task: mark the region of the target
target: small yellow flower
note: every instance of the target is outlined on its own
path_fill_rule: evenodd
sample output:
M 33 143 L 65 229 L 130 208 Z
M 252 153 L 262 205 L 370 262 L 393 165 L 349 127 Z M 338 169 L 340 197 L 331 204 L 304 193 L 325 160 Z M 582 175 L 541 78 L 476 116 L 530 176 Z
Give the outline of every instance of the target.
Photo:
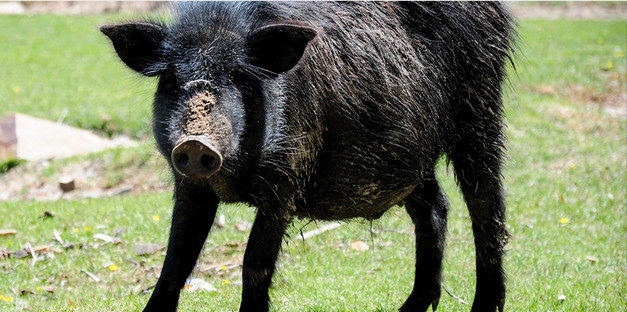
M 16 94 L 21 92 L 21 90 L 20 86 L 13 86 L 13 88 L 12 89 L 15 94 L 16 92 Z
M 569 222 L 569 218 L 561 218 L 560 221 L 561 224 L 565 224 Z
M 613 67 L 613 63 L 611 61 L 607 61 L 606 64 L 605 68 L 608 69 L 614 68 Z
M 575 164 L 574 163 L 570 163 L 569 166 L 569 168 L 573 169 L 574 167 L 575 169 Z
M 230 284 L 230 281 L 228 280 L 224 280 L 222 283 L 222 285 Z
M 152 218 L 155 222 L 158 222 L 160 219 L 161 218 L 157 215 L 153 215 Z
M 15 300 L 9 296 L 5 296 L 7 297 L 3 297 L 2 300 L 6 302 L 12 302 Z
M 221 268 L 222 270 L 226 270 L 226 266 L 224 265 L 222 265 Z
M 71 230 L 75 233 L 79 232 L 79 229 L 78 228 L 74 228 Z
M 87 232 L 91 231 L 90 227 L 84 227 L 85 232 Z
M 599 37 L 597 41 L 598 44 L 600 45 L 604 44 L 604 42 L 603 38 L 601 38 Z
M 37 291 L 42 291 L 42 288 L 41 287 L 37 287 Z
M 112 271 L 116 271 L 118 270 L 118 266 L 114 264 L 113 264 L 109 266 L 109 270 Z

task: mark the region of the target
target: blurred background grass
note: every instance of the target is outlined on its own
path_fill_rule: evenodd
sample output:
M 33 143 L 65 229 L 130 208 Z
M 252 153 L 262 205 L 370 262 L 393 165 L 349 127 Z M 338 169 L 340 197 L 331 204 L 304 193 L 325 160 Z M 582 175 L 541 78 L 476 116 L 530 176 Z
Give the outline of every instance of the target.
M 3 101 L 0 111 L 0 117 L 16 112 L 53 120 L 61 119 L 69 125 L 94 130 L 108 136 L 123 134 L 137 138 L 146 138 L 150 130 L 150 103 L 155 83 L 155 79 L 140 79 L 138 75 L 127 70 L 120 63 L 105 37 L 99 33 L 98 27 L 107 21 L 120 20 L 121 16 L 105 15 L 93 16 L 25 15 L 3 15 L 0 19 L 0 41 L 7 43 L 0 53 L 0 97 Z

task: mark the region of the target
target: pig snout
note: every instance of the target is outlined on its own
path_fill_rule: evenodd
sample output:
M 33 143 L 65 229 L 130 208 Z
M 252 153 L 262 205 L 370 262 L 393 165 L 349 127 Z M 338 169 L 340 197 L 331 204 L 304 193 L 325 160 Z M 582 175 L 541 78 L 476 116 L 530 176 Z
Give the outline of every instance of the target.
M 203 136 L 189 136 L 179 141 L 173 149 L 171 155 L 171 160 L 174 168 L 181 174 L 187 177 L 198 178 L 208 178 L 219 170 L 222 164 L 222 156 L 212 144 Z

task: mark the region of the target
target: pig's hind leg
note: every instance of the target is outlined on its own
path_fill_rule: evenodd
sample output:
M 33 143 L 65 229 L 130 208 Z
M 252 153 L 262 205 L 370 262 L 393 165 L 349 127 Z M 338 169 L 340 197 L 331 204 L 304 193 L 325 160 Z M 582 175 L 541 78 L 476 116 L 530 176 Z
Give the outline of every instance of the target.
M 416 243 L 416 262 L 414 287 L 410 295 L 399 311 L 426 311 L 430 305 L 436 310 L 441 294 L 441 267 L 445 242 L 448 208 L 448 199 L 436 180 L 434 174 L 430 174 L 423 184 L 417 187 L 406 199 L 406 209 L 415 225 Z
M 458 182 L 469 210 L 472 223 L 476 253 L 476 289 L 472 311 L 503 311 L 506 291 L 503 264 L 504 247 L 508 238 L 505 217 L 506 208 L 503 188 L 501 180 L 501 171 L 505 140 L 502 132 L 500 120 L 496 118 L 479 119 L 473 123 L 476 127 L 467 127 L 467 131 L 461 135 L 463 144 L 458 144 L 448 156 L 452 161 Z

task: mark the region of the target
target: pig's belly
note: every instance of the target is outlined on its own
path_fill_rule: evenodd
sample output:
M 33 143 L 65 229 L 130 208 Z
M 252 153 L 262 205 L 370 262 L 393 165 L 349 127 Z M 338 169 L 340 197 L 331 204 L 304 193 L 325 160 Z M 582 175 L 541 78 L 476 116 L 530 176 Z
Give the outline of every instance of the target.
M 313 187 L 309 188 L 304 197 L 302 207 L 297 207 L 296 214 L 301 217 L 324 220 L 331 220 L 355 218 L 364 218 L 370 220 L 378 218 L 391 207 L 395 205 L 403 205 L 405 199 L 413 190 L 416 186 L 415 181 L 412 183 L 401 183 L 401 181 L 393 185 L 379 181 L 363 181 L 347 178 L 337 181 L 331 181 L 314 183 Z
M 403 204 L 406 197 L 422 182 L 423 174 L 427 169 L 432 167 L 435 160 L 426 162 L 415 159 L 409 147 L 400 151 L 387 149 L 383 141 L 366 146 L 355 144 L 347 144 L 319 158 L 318 165 L 311 176 L 305 187 L 304 198 L 302 207 L 296 207 L 297 215 L 323 220 L 352 218 L 359 217 L 369 219 L 376 219 L 392 206 Z M 375 142 L 370 139 L 365 139 L 364 142 Z

